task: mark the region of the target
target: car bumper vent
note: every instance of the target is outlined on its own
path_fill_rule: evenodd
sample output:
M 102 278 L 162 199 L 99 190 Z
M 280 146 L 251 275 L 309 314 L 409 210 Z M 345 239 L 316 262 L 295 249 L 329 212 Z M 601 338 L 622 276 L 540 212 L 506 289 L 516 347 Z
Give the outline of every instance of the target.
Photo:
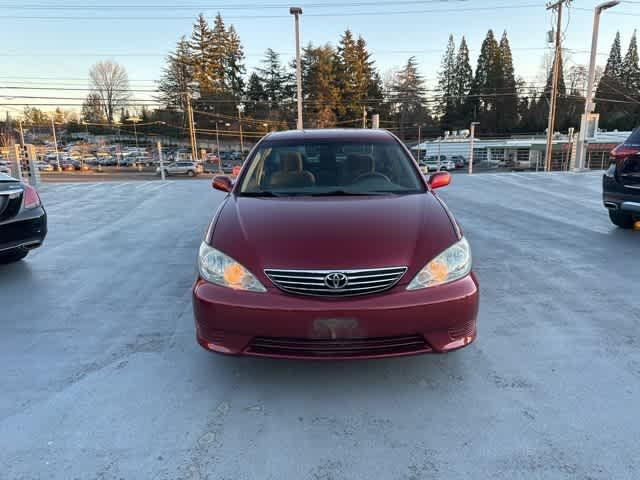
M 253 354 L 272 356 L 321 358 L 326 357 L 365 357 L 424 352 L 431 350 L 423 336 L 419 335 L 397 337 L 350 339 L 302 339 L 255 337 L 248 348 L 248 353 Z
M 475 331 L 475 324 L 474 320 L 470 320 L 458 326 L 449 329 L 449 334 L 452 339 L 456 339 L 464 337 L 473 336 Z

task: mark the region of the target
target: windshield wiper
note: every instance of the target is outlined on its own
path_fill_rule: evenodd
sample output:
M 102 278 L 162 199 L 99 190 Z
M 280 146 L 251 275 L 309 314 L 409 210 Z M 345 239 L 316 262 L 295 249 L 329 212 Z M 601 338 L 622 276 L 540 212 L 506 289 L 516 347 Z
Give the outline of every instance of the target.
M 381 195 L 384 193 L 374 192 L 356 192 L 344 190 L 333 190 L 335 191 L 324 192 L 312 193 L 308 193 L 309 196 L 366 196 L 377 195 Z
M 287 195 L 271 191 L 262 191 L 258 192 L 244 192 L 240 193 L 240 196 L 253 197 L 280 197 L 285 196 Z

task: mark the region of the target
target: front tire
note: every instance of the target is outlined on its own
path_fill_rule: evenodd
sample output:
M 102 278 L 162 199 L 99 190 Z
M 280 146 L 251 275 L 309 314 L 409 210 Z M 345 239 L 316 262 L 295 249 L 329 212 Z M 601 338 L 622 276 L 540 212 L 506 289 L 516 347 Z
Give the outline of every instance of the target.
M 609 210 L 609 215 L 611 220 L 613 224 L 621 228 L 626 229 L 632 229 L 634 226 L 634 219 L 632 215 L 617 211 Z
M 187 172 L 187 174 L 189 177 L 193 177 L 195 174 L 194 172 L 190 170 L 190 171 Z
M 0 253 L 0 264 L 6 264 L 13 263 L 19 261 L 23 259 L 27 256 L 29 252 L 25 250 L 15 250 L 8 252 L 4 253 Z

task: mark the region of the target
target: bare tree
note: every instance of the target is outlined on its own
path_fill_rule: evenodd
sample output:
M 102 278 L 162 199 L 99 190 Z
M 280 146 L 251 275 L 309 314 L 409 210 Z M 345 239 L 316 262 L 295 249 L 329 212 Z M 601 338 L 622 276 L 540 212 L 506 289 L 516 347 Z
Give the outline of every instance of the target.
M 129 82 L 127 73 L 124 67 L 113 61 L 100 61 L 92 66 L 89 72 L 90 88 L 95 95 L 99 96 L 102 107 L 109 123 L 112 123 L 114 119 L 114 112 L 119 108 L 125 106 L 129 97 Z

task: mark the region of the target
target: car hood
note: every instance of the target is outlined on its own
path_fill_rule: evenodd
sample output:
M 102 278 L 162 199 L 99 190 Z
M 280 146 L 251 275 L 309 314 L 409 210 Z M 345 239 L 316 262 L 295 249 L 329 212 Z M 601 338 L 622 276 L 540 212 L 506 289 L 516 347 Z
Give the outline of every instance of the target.
M 457 232 L 442 203 L 431 193 L 403 196 L 258 198 L 230 196 L 221 208 L 214 228 L 210 229 L 208 243 L 236 260 L 264 280 L 264 268 L 340 270 L 408 266 L 409 270 L 402 280 L 406 283 L 429 261 L 458 240 Z

